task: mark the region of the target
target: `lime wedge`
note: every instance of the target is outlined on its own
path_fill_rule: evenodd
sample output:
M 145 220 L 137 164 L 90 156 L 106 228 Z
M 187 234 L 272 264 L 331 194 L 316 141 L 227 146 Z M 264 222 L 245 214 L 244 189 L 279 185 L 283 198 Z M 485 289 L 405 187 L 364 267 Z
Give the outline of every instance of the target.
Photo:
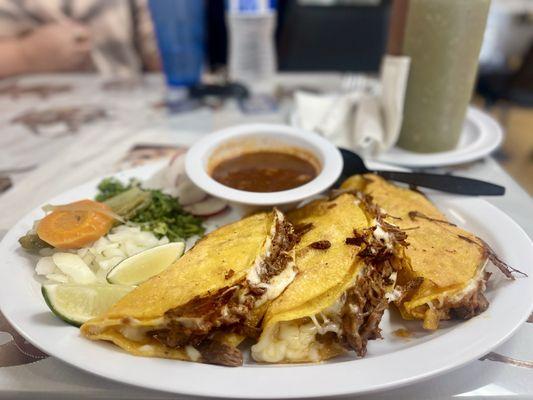
M 79 326 L 88 320 L 97 316 L 105 312 L 114 304 L 134 288 L 130 286 L 99 284 L 84 285 L 80 284 L 46 284 L 42 286 L 42 293 L 47 304 L 54 314 L 66 322 L 75 326 Z
M 175 242 L 151 248 L 133 256 L 129 257 L 118 264 L 112 269 L 108 273 L 106 278 L 108 282 L 115 284 L 130 285 L 137 285 L 160 273 L 171 265 L 177 259 L 183 254 L 185 246 L 183 242 Z

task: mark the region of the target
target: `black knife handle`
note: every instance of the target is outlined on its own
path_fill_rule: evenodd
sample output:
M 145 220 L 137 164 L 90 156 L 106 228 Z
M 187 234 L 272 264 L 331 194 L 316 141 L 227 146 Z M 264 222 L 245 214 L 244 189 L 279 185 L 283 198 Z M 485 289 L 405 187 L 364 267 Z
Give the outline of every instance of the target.
M 384 171 L 373 171 L 377 174 L 386 179 L 414 185 L 438 190 L 451 193 L 467 195 L 500 196 L 505 194 L 505 188 L 501 186 L 479 180 L 449 175 L 411 172 Z

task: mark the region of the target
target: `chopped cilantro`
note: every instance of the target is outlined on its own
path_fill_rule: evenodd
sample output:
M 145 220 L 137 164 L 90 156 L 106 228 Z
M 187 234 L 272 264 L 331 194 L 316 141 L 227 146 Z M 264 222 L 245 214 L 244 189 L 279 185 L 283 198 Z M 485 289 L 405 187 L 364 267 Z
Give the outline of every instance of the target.
M 114 178 L 105 178 L 98 186 L 97 201 L 105 202 L 118 214 L 129 221 L 138 224 L 143 230 L 152 232 L 158 237 L 167 236 L 170 241 L 179 241 L 195 235 L 200 235 L 204 233 L 204 229 L 201 219 L 190 214 L 183 210 L 177 199 L 159 190 L 152 190 L 142 189 L 138 181 L 132 180 L 126 185 Z

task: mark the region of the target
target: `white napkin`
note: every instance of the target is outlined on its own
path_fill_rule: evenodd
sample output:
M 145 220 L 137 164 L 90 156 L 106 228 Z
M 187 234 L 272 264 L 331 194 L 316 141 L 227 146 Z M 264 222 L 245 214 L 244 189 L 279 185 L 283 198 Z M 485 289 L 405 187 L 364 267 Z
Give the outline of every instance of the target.
M 368 78 L 358 78 L 344 91 L 338 94 L 320 95 L 300 91 L 295 94 L 295 113 L 293 119 L 293 123 L 307 130 L 312 130 L 324 136 L 339 146 L 348 148 L 366 155 L 374 156 L 393 147 L 398 139 L 402 122 L 404 100 L 409 70 L 410 61 L 409 57 L 385 55 L 383 62 L 379 81 L 373 81 Z

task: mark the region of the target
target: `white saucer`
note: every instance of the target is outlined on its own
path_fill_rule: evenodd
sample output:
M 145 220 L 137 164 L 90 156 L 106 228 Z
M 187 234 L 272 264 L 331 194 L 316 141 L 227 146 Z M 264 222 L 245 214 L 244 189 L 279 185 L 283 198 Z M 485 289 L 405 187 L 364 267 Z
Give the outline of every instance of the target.
M 435 167 L 465 163 L 484 157 L 488 155 L 500 146 L 503 139 L 503 131 L 499 124 L 490 116 L 484 112 L 474 107 L 469 107 L 459 143 L 456 149 L 449 151 L 434 153 L 418 153 L 405 150 L 395 147 L 374 159 L 377 161 L 390 164 L 413 167 Z

